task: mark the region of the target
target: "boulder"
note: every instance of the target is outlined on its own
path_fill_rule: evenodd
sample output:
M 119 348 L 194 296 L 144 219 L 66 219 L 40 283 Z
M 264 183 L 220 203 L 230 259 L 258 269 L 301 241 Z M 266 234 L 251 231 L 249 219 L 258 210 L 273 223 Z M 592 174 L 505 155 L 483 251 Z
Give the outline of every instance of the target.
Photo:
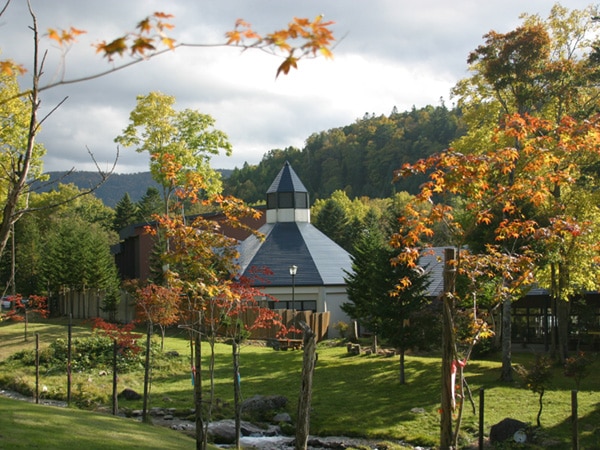
M 252 412 L 262 414 L 274 410 L 284 409 L 288 401 L 286 397 L 277 395 L 270 395 L 266 396 L 260 395 L 256 395 L 243 401 L 241 408 L 243 412 Z
M 291 415 L 285 412 L 283 412 L 274 416 L 272 420 L 273 423 L 291 423 L 292 421 Z
M 118 395 L 118 398 L 122 398 L 126 400 L 139 400 L 143 397 L 141 395 L 132 389 L 126 388 Z
M 512 441 L 516 432 L 521 430 L 522 431 L 526 431 L 528 427 L 527 424 L 518 420 L 510 418 L 506 418 L 491 427 L 490 434 L 490 443 L 498 443 L 506 441 Z
M 227 419 L 225 420 L 211 422 L 208 427 L 208 436 L 210 441 L 216 444 L 235 444 L 235 420 L 231 419 Z M 240 432 L 241 436 L 251 436 L 255 437 L 266 436 L 276 436 L 279 431 L 277 427 L 269 427 L 268 429 L 264 429 L 242 420 Z
M 361 351 L 361 348 L 359 344 L 348 343 L 347 346 L 347 352 L 352 355 L 360 355 Z

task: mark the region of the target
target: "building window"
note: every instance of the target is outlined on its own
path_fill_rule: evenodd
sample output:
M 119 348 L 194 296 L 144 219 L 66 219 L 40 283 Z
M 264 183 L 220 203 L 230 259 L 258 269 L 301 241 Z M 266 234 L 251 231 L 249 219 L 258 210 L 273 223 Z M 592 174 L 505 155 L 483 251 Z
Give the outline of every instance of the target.
M 293 200 L 293 193 L 289 192 L 290 193 L 284 192 L 278 194 L 278 204 L 279 208 L 292 208 L 294 207 Z
M 314 300 L 295 300 L 293 305 L 296 310 L 301 311 L 308 311 L 317 312 L 317 302 Z M 292 309 L 292 300 L 288 301 L 269 301 L 269 307 L 275 310 Z
M 304 209 L 308 209 L 308 194 L 306 193 L 299 192 L 295 193 L 295 207 L 298 208 Z

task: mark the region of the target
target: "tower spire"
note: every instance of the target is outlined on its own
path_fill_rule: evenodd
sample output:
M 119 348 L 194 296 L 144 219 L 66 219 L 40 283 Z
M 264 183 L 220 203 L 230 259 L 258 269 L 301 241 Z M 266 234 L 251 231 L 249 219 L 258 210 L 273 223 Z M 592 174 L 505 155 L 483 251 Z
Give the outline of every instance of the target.
M 308 191 L 292 168 L 287 160 L 267 191 L 267 223 L 284 222 L 310 222 L 310 211 Z

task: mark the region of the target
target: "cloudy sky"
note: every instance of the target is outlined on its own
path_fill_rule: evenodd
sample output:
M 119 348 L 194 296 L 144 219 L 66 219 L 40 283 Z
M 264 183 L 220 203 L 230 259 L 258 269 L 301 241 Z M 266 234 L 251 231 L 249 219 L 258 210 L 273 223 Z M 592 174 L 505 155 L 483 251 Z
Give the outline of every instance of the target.
M 320 59 L 301 61 L 298 70 L 276 79 L 275 74 L 280 60 L 260 52 L 244 52 L 229 48 L 182 48 L 141 64 L 93 81 L 47 90 L 42 97 L 43 112 L 48 112 L 66 97 L 66 102 L 47 119 L 39 139 L 47 148 L 45 170 L 94 170 L 86 149 L 93 153 L 103 169 L 110 167 L 117 151 L 114 139 L 127 125 L 129 113 L 135 106 L 136 96 L 158 91 L 175 96 L 177 109 L 192 108 L 215 117 L 217 127 L 228 134 L 234 149 L 233 156 L 213 158 L 213 168 L 231 168 L 258 163 L 268 150 L 293 146 L 302 148 L 306 139 L 313 133 L 349 124 L 369 113 L 388 115 L 395 105 L 400 111 L 427 105 L 452 104 L 450 88 L 465 75 L 467 54 L 482 43 L 482 36 L 489 31 L 507 32 L 518 26 L 520 13 L 525 12 L 547 17 L 553 2 L 546 0 L 259 0 L 103 0 L 30 0 L 41 29 L 74 27 L 88 31 L 65 57 L 47 40 L 42 40 L 42 48 L 49 51 L 43 84 L 62 77 L 71 79 L 107 70 L 111 66 L 93 51 L 91 44 L 103 39 L 109 40 L 133 28 L 140 19 L 156 11 L 174 14 L 172 37 L 184 43 L 220 43 L 239 17 L 251 23 L 256 31 L 266 33 L 282 27 L 294 17 L 313 18 L 320 14 L 336 23 L 333 27 L 337 40 L 334 60 Z M 25 0 L 14 0 L 0 20 L 0 59 L 11 58 L 27 66 L 32 56 L 31 18 L 27 12 Z M 148 171 L 148 157 L 129 148 L 120 150 L 116 173 Z M 570 0 L 562 3 L 570 8 L 582 9 L 591 3 L 586 0 Z M 24 87 L 31 82 L 26 76 L 21 82 Z

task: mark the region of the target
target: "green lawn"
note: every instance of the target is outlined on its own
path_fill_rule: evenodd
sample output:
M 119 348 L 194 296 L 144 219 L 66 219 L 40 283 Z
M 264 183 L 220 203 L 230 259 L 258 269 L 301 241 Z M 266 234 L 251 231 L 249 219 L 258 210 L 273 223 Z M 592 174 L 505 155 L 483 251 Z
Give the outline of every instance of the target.
M 72 409 L 38 405 L 22 401 L 8 399 L 0 396 L 0 449 L 32 449 L 61 450 L 72 448 L 94 450 L 156 449 L 189 450 L 197 448 L 195 442 L 192 438 L 167 428 L 144 424 L 128 419 L 117 418 L 113 416 Z
M 399 439 L 422 445 L 434 445 L 439 441 L 440 361 L 438 357 L 408 356 L 406 370 L 408 384 L 400 385 L 398 381 L 398 359 L 379 356 L 349 356 L 344 346 L 334 346 L 326 342 L 318 346 L 319 357 L 314 376 L 311 422 L 311 435 L 345 435 L 394 440 Z M 241 379 L 242 393 L 245 398 L 258 394 L 279 394 L 289 398 L 288 412 L 295 416 L 302 360 L 302 351 L 275 351 L 267 347 L 245 346 L 241 354 Z M 500 364 L 496 358 L 471 361 L 466 368 L 466 376 L 477 407 L 480 387 L 485 389 L 485 434 L 489 433 L 490 426 L 509 416 L 534 425 L 538 409 L 537 396 L 521 386 L 517 377 L 513 384 L 506 385 L 498 381 Z M 150 400 L 151 406 L 162 406 L 188 410 L 192 405 L 192 390 L 189 366 L 189 345 L 186 338 L 176 330 L 165 342 L 165 351 L 176 350 L 180 356 L 159 361 L 155 366 Z M 571 390 L 575 388 L 574 380 L 564 377 L 561 367 L 556 367 L 551 387 L 544 396 L 544 410 L 541 418 L 546 448 L 570 448 L 570 416 Z M 580 441 L 582 449 L 600 448 L 600 378 L 597 374 L 600 369 L 600 362 L 596 359 L 590 376 L 584 379 L 578 396 Z M 214 413 L 215 418 L 231 417 L 232 388 L 231 347 L 224 344 L 217 344 L 215 395 L 221 400 Z M 74 374 L 77 394 L 88 398 L 92 408 L 109 401 L 111 377 L 92 373 Z M 4 358 L 20 348 L 33 346 L 33 339 L 23 344 L 22 324 L 0 324 L 0 357 Z M 33 386 L 33 367 L 24 368 L 13 365 L 8 369 L 4 363 L 0 368 L 0 385 L 17 378 L 22 385 Z M 44 371 L 41 382 L 51 394 L 59 397 L 65 393 L 66 379 L 64 374 Z M 463 419 L 463 442 L 477 442 L 478 417 L 471 411 L 471 403 L 467 402 Z M 41 344 L 67 332 L 64 324 L 30 324 L 30 331 L 39 333 Z M 119 390 L 127 387 L 143 392 L 142 371 L 121 375 Z M 534 358 L 531 352 L 514 353 L 514 362 L 527 364 Z M 130 409 L 140 408 L 141 402 L 120 402 L 120 406 Z M 75 333 L 90 333 L 86 326 L 74 327 Z M 209 350 L 206 344 L 202 350 L 206 356 Z

